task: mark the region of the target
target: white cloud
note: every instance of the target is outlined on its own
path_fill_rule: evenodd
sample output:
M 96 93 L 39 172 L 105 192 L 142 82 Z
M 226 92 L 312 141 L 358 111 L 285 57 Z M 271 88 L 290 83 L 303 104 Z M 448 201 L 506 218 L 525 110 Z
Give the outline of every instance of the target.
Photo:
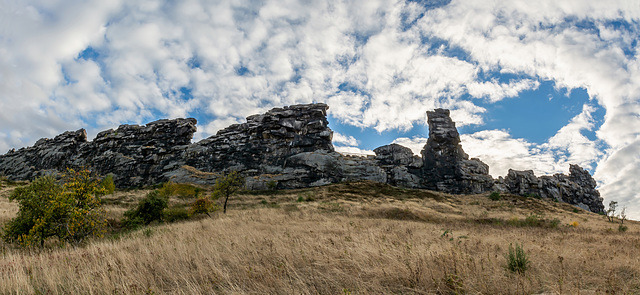
M 333 133 L 333 138 L 332 140 L 334 145 L 337 144 L 337 145 L 348 146 L 357 146 L 360 142 L 355 138 L 352 136 L 346 135 L 336 132 Z
M 407 147 L 411 149 L 414 154 L 414 155 L 421 156 L 421 152 L 425 145 L 428 139 L 423 137 L 417 136 L 415 136 L 410 138 L 404 137 L 396 138 L 392 143 L 398 144 Z
M 640 139 L 614 152 L 605 160 L 598 164 L 595 175 L 596 179 L 600 179 L 603 184 L 599 189 L 605 200 L 605 205 L 608 205 L 609 201 L 617 201 L 621 207 L 625 206 L 629 208 L 627 211 L 630 219 L 640 220 L 640 200 L 638 178 L 640 174 Z
M 547 145 L 552 149 L 558 150 L 558 149 L 566 151 L 568 154 L 567 162 L 580 165 L 584 168 L 593 168 L 592 164 L 597 161 L 603 155 L 598 146 L 598 142 L 591 140 L 581 133 L 584 131 L 592 131 L 595 126 L 592 114 L 596 109 L 592 106 L 587 104 L 583 106 L 583 111 L 578 115 L 571 119 L 569 123 L 558 131 L 557 134 L 550 138 Z
M 335 151 L 344 155 L 351 155 L 360 156 L 375 155 L 375 153 L 371 150 L 361 149 L 357 147 L 351 146 L 335 146 Z
M 487 130 L 469 134 L 461 135 L 461 143 L 464 150 L 471 157 L 478 158 L 490 166 L 489 173 L 494 177 L 505 176 L 509 169 L 520 170 L 533 170 L 536 175 L 547 175 L 560 172 L 568 171 L 569 165 L 565 162 L 557 162 L 552 151 L 545 149 L 539 148 L 523 139 L 513 138 L 507 131 L 501 130 Z
M 521 92 L 525 90 L 533 90 L 538 89 L 540 82 L 529 79 L 523 79 L 525 80 L 513 81 L 507 84 L 494 81 L 474 82 L 468 83 L 466 87 L 470 96 L 481 98 L 487 98 L 490 102 L 494 103 L 503 99 L 506 97 L 516 97 Z

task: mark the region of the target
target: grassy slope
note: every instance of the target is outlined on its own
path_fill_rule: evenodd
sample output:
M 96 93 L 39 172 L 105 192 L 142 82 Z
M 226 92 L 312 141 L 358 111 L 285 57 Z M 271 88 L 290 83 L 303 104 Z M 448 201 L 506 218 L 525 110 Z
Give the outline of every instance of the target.
M 229 214 L 180 223 L 154 226 L 121 237 L 95 241 L 82 248 L 51 249 L 38 253 L 28 253 L 3 245 L 0 263 L 0 293 L 158 294 L 232 294 L 236 293 L 271 294 L 536 294 L 636 294 L 640 293 L 640 226 L 635 222 L 625 222 L 630 228 L 625 234 L 617 231 L 618 224 L 607 223 L 604 217 L 580 210 L 565 204 L 509 195 L 498 201 L 491 201 L 484 195 L 455 196 L 421 190 L 400 189 L 380 184 L 363 182 L 300 190 L 245 194 L 230 200 Z M 531 267 L 523 276 L 505 270 L 505 254 L 511 242 L 522 244 L 531 261 Z M 146 192 L 120 192 L 107 198 L 107 207 L 112 218 L 119 218 L 127 205 L 133 203 Z M 7 188 L 0 190 L 0 220 L 6 220 L 16 213 L 15 204 L 6 202 Z M 175 198 L 173 204 L 186 203 L 190 200 Z M 577 227 L 567 226 L 572 222 L 579 222 Z M 552 222 L 555 218 L 559 221 L 557 228 Z

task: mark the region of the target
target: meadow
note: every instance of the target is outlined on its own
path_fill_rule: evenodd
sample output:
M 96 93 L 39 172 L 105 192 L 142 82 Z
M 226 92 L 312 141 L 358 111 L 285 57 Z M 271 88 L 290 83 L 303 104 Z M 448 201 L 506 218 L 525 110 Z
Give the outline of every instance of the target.
M 154 224 L 134 231 L 120 232 L 115 228 L 103 238 L 91 241 L 80 247 L 50 245 L 44 249 L 25 250 L 12 245 L 0 244 L 0 294 L 640 294 L 640 223 L 625 220 L 628 231 L 619 231 L 620 224 L 608 222 L 605 217 L 566 204 L 533 198 L 505 195 L 494 201 L 486 195 L 452 195 L 423 190 L 408 190 L 370 182 L 337 184 L 309 189 L 254 192 L 244 192 L 230 199 L 227 215 L 220 212 L 179 222 Z M 112 225 L 117 223 L 123 213 L 147 193 L 148 189 L 116 192 L 103 198 Z M 522 245 L 529 263 L 523 272 L 509 271 L 507 254 L 510 246 Z M 5 222 L 17 213 L 16 204 L 8 201 L 7 196 L 15 186 L 4 184 L 0 190 L 0 221 Z M 192 201 L 188 194 L 171 196 L 170 207 L 177 208 Z M 199 193 L 208 194 L 208 187 L 198 188 Z

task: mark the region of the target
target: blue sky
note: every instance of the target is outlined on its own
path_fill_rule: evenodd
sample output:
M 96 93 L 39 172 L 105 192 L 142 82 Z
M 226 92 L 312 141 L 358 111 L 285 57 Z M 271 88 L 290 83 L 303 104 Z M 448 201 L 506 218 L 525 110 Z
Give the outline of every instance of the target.
M 558 0 L 525 1 L 383 0 L 322 1 L 282 0 L 241 1 L 159 0 L 123 1 L 6 0 L 0 12 L 0 152 L 32 144 L 38 139 L 85 127 L 92 138 L 97 132 L 126 123 L 142 124 L 159 118 L 196 117 L 199 122 L 195 140 L 200 140 L 233 123 L 243 122 L 245 117 L 285 105 L 316 102 L 328 103 L 330 127 L 335 131 L 334 144 L 343 153 L 369 154 L 376 147 L 394 142 L 408 146 L 418 154 L 427 138 L 426 111 L 436 108 L 449 108 L 461 132 L 463 147 L 468 154 L 489 164 L 493 177 L 505 175 L 508 169 L 532 169 L 539 175 L 567 172 L 570 163 L 580 164 L 592 173 L 607 204 L 612 199 L 627 207 L 632 217 L 640 220 L 640 182 L 635 180 L 640 173 L 640 69 L 638 40 L 640 33 L 640 1 Z

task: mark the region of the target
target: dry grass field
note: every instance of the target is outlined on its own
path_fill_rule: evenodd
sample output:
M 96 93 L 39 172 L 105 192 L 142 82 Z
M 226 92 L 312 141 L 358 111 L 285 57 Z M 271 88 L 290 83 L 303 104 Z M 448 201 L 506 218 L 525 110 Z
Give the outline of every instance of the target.
M 125 234 L 112 234 L 81 247 L 53 247 L 37 251 L 25 251 L 6 244 L 0 245 L 0 294 L 640 294 L 640 224 L 627 220 L 628 232 L 618 232 L 618 223 L 610 223 L 602 216 L 584 211 L 566 204 L 515 196 L 502 196 L 501 200 L 491 200 L 485 195 L 450 195 L 421 190 L 407 190 L 374 183 L 363 182 L 339 184 L 310 189 L 242 194 L 231 199 L 228 213 L 176 223 L 156 225 Z M 149 191 L 121 191 L 104 198 L 111 219 L 120 219 L 124 211 Z M 522 244 L 531 266 L 522 274 L 511 272 L 506 268 L 509 245 Z M 7 221 L 18 209 L 6 199 L 11 188 L 0 188 L 0 220 Z M 173 206 L 190 202 L 184 198 L 171 198 Z

